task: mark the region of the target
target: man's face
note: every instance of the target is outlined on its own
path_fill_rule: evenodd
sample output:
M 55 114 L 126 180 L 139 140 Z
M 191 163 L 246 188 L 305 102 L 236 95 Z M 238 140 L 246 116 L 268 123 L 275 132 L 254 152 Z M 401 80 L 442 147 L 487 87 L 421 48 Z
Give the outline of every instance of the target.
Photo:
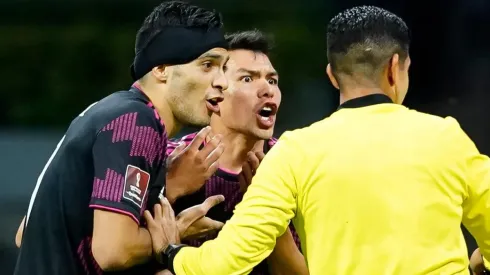
M 245 50 L 234 50 L 230 52 L 230 58 L 226 65 L 226 69 L 225 74 L 229 84 L 228 89 L 224 91 L 224 100 L 219 103 L 220 113 L 213 116 L 213 124 L 215 117 L 225 127 L 232 130 L 261 139 L 268 139 L 272 137 L 276 116 L 281 100 L 281 92 L 278 86 L 278 75 L 266 54 Z
M 187 64 L 168 67 L 169 71 L 169 76 L 167 82 L 169 86 L 169 103 L 176 120 L 185 125 L 194 126 L 204 126 L 209 124 L 212 112 L 219 112 L 219 107 L 218 102 L 223 101 L 223 95 L 222 91 L 227 88 L 228 84 L 222 68 L 228 59 L 228 53 L 226 49 L 220 48 L 215 48 L 208 51 L 195 60 Z

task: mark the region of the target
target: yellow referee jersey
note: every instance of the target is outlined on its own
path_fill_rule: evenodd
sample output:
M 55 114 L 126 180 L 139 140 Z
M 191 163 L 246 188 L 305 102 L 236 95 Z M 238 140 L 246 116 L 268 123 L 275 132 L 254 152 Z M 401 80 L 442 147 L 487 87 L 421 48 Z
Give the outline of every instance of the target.
M 385 95 L 371 95 L 346 102 L 342 108 L 329 117 L 308 127 L 285 133 L 264 159 L 241 203 L 236 207 L 234 216 L 226 224 L 216 239 L 207 242 L 199 248 L 182 248 L 173 261 L 176 274 L 196 274 L 217 275 L 246 274 L 272 252 L 277 237 L 284 233 L 291 218 L 300 236 L 303 251 L 312 275 L 366 275 L 469 274 L 466 246 L 460 227 L 462 221 L 476 239 L 483 255 L 490 260 L 490 160 L 480 153 L 455 120 L 421 113 L 393 103 Z

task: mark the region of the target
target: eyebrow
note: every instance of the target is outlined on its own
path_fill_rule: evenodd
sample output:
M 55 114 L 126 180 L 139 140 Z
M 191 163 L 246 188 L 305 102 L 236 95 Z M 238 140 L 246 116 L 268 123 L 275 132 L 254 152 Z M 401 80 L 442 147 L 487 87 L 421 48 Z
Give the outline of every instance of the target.
M 257 76 L 261 74 L 260 71 L 246 69 L 244 68 L 239 68 L 237 71 L 237 73 L 244 73 L 252 75 Z M 271 76 L 278 76 L 278 75 L 277 71 L 273 70 L 274 71 L 268 71 L 266 75 L 270 77 Z
M 204 59 L 208 58 L 211 59 L 215 59 L 220 60 L 224 58 L 224 56 L 219 54 L 213 53 L 205 53 L 198 58 L 199 59 Z

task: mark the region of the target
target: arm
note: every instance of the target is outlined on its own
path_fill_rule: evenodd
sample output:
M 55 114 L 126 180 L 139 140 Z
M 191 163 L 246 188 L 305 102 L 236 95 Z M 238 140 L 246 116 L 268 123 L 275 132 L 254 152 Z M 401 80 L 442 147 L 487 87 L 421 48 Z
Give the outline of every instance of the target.
M 20 248 L 22 240 L 23 233 L 25 224 L 25 216 L 24 216 L 20 224 L 15 237 L 15 243 L 18 248 Z
M 465 167 L 466 177 L 466 187 L 467 193 L 463 203 L 463 217 L 462 222 L 475 239 L 478 244 L 480 251 L 484 258 L 490 259 L 490 160 L 487 156 L 480 154 L 473 142 L 469 138 L 458 125 L 456 132 L 456 138 L 453 143 L 458 150 L 457 154 L 463 158 L 462 167 Z M 490 269 L 490 265 L 486 267 Z
M 94 211 L 94 224 L 92 242 L 92 249 L 93 257 L 101 268 L 105 271 L 123 270 L 135 265 L 143 263 L 151 257 L 152 253 L 151 238 L 147 229 L 140 227 L 141 214 L 145 208 L 151 183 L 151 176 L 155 176 L 162 165 L 163 143 L 161 129 L 150 110 L 144 109 L 135 113 L 131 113 L 133 119 L 117 119 L 110 123 L 99 132 L 92 150 L 94 165 L 95 176 L 90 206 Z M 122 133 L 118 130 L 131 128 L 135 130 Z M 122 125 L 125 121 L 129 125 Z
M 275 245 L 276 239 L 285 232 L 289 221 L 294 217 L 296 209 L 297 182 L 292 169 L 296 167 L 297 161 L 301 161 L 301 152 L 286 138 L 282 138 L 268 154 L 259 167 L 241 203 L 236 207 L 234 215 L 225 225 L 216 239 L 206 242 L 199 248 L 186 247 L 181 249 L 174 258 L 173 266 L 176 274 L 214 274 L 218 275 L 225 274 L 247 274 L 271 253 Z
M 282 236 L 277 239 L 276 245 L 273 251 L 267 260 L 269 268 L 270 273 L 276 275 L 289 274 L 306 275 L 310 274 L 304 258 L 297 246 L 294 239 L 290 228 L 289 228 Z

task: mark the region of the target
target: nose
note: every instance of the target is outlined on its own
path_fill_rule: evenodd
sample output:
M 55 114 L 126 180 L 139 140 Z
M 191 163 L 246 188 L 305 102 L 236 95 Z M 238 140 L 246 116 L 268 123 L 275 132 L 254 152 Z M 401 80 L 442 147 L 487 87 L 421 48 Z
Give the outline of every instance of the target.
M 212 83 L 213 88 L 215 88 L 221 91 L 221 92 L 227 89 L 228 87 L 228 80 L 225 76 L 224 72 L 221 69 L 215 76 L 215 77 Z
M 258 91 L 258 97 L 260 98 L 265 97 L 270 98 L 274 97 L 275 92 L 274 90 L 274 86 L 270 84 L 269 83 L 267 80 L 264 80 L 264 81 L 261 88 Z

